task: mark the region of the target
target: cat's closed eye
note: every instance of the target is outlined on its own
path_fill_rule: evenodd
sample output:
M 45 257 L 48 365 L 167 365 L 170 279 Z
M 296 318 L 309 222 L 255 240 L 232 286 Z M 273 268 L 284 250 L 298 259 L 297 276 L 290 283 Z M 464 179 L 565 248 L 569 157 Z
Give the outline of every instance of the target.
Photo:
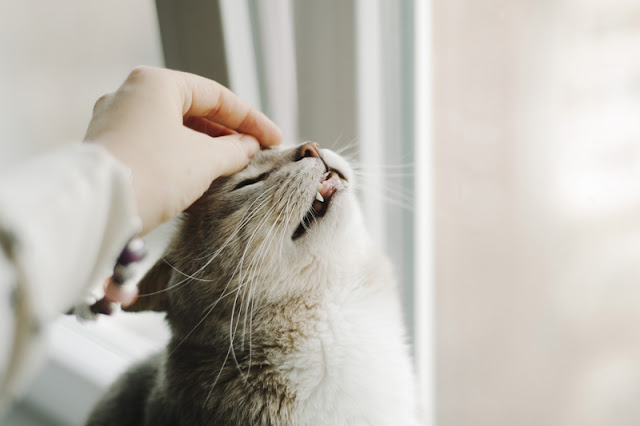
M 252 185 L 259 182 L 264 180 L 269 176 L 269 172 L 265 172 L 254 178 L 247 179 L 243 181 L 242 181 L 235 186 L 232 191 L 234 191 L 247 186 Z

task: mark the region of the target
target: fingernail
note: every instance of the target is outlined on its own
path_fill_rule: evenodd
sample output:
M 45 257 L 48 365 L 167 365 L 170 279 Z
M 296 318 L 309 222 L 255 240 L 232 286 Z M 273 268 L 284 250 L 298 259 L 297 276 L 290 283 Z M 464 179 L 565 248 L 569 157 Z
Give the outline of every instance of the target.
M 240 139 L 240 143 L 246 151 L 248 157 L 251 158 L 259 151 L 260 147 L 258 141 L 254 137 L 247 135 L 243 135 Z

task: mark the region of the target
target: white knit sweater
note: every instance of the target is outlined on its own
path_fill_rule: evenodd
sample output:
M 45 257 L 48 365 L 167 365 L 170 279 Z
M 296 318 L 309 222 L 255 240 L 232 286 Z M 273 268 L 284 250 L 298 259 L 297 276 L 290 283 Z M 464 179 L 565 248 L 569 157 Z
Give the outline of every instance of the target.
M 9 170 L 0 170 L 0 411 L 22 392 L 42 360 L 42 347 L 47 324 L 59 314 L 82 300 L 89 288 L 97 286 L 110 274 L 118 255 L 128 241 L 141 227 L 137 217 L 129 170 L 99 146 L 88 144 L 73 144 Z

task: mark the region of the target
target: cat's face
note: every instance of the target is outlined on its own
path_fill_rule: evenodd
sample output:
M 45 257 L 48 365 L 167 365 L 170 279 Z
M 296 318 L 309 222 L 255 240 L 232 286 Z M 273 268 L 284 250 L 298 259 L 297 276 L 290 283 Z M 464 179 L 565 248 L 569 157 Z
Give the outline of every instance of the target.
M 349 268 L 353 248 L 364 233 L 360 211 L 354 194 L 352 169 L 343 158 L 328 150 L 322 150 L 313 142 L 289 149 L 272 149 L 259 152 L 246 168 L 234 175 L 216 180 L 207 193 L 186 212 L 182 227 L 165 256 L 165 269 L 172 277 L 159 279 L 168 281 L 168 305 L 201 312 L 217 299 L 232 301 L 238 295 L 245 304 L 248 297 L 255 303 L 269 302 L 313 291 Z M 162 267 L 162 259 L 156 267 Z
M 354 213 L 353 172 L 345 160 L 331 151 L 322 149 L 315 143 L 307 143 L 291 149 L 272 149 L 259 152 L 247 167 L 233 176 L 217 180 L 207 193 L 190 212 L 202 227 L 215 227 L 217 243 L 221 235 L 227 236 L 229 246 L 234 246 L 233 242 L 243 242 L 246 250 L 254 249 L 258 241 L 286 256 L 300 256 L 301 252 L 322 250 L 322 245 L 339 236 L 340 230 Z

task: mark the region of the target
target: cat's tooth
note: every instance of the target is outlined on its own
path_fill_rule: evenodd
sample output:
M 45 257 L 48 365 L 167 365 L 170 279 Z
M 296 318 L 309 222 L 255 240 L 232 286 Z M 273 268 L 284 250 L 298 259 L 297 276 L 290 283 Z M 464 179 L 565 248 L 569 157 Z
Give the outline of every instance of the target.
M 318 190 L 316 193 L 316 200 L 321 201 L 319 202 L 324 202 L 324 199 Z
M 322 183 L 319 183 L 317 187 L 317 190 L 318 192 L 323 190 L 324 187 Z

